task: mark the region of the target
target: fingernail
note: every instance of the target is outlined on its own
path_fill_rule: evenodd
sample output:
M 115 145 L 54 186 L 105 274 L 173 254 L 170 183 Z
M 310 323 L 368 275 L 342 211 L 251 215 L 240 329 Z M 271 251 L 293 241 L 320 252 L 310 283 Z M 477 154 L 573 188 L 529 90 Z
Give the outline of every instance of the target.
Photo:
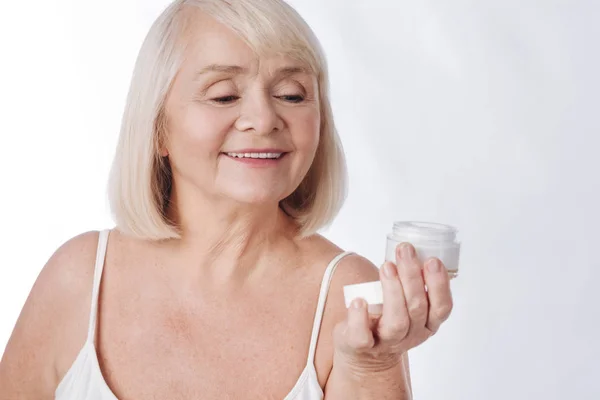
M 408 243 L 403 243 L 401 247 L 402 256 L 408 259 L 412 259 L 414 256 L 414 248 Z
M 384 274 L 387 278 L 392 279 L 396 277 L 397 275 L 397 271 L 395 265 L 386 262 L 383 266 L 383 270 Z
M 360 298 L 357 298 L 353 300 L 351 304 L 351 307 L 357 309 L 363 308 L 365 306 L 365 302 L 364 299 Z
M 438 260 L 436 259 L 430 259 L 427 264 L 427 267 L 430 272 L 439 272 L 441 268 L 441 266 Z

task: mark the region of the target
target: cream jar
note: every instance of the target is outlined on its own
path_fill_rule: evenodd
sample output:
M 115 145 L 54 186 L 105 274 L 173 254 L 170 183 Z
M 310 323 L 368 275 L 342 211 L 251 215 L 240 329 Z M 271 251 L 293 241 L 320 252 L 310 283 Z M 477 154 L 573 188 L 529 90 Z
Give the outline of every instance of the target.
M 454 278 L 458 276 L 458 270 L 460 251 L 460 242 L 457 241 L 457 229 L 451 226 L 437 223 L 425 222 L 401 221 L 393 223 L 393 228 L 391 233 L 387 235 L 386 255 L 385 260 L 388 261 L 396 262 L 396 258 L 395 254 L 396 248 L 400 243 L 407 242 L 412 244 L 415 248 L 417 256 L 421 262 L 425 262 L 429 257 L 437 257 L 442 261 L 448 272 L 450 278 Z
M 460 251 L 460 244 L 457 240 L 457 229 L 451 226 L 437 223 L 406 221 L 394 222 L 392 232 L 387 237 L 385 260 L 396 263 L 396 248 L 400 243 L 407 242 L 414 246 L 418 258 L 423 264 L 429 257 L 438 257 L 443 263 L 450 278 L 458 277 L 458 270 Z M 375 281 L 343 286 L 346 307 L 349 307 L 352 300 L 356 298 L 363 298 L 369 304 L 369 312 L 381 315 L 383 300 L 381 281 Z

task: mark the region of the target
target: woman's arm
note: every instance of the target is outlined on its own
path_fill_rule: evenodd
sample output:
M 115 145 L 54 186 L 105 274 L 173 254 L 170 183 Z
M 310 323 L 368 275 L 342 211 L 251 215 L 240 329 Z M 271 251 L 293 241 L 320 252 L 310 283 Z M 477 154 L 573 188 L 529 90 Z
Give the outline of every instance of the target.
M 361 377 L 348 370 L 344 362 L 336 357 L 334 349 L 333 359 L 333 367 L 325 385 L 325 400 L 336 400 L 340 399 L 349 400 L 368 400 L 372 399 L 383 400 L 389 399 L 400 400 L 412 399 L 412 392 L 409 369 L 408 354 L 404 353 L 401 361 L 394 368 L 375 373 L 365 374 Z M 341 261 L 333 277 L 327 302 L 325 319 L 329 320 L 327 326 L 341 327 L 339 323 L 346 319 L 348 313 L 343 296 L 343 286 L 358 283 L 380 280 L 379 269 L 367 259 L 359 256 L 351 256 Z
M 412 391 L 407 353 L 403 353 L 401 362 L 397 363 L 393 368 L 380 371 L 373 371 L 363 374 L 357 374 L 342 367 L 336 367 L 336 363 L 334 360 L 334 367 L 327 382 L 325 393 L 325 400 L 336 400 L 340 399 L 351 400 L 408 400 L 412 399 Z
M 54 399 L 54 392 L 59 380 L 70 362 L 74 360 L 76 353 L 85 340 L 93 276 L 93 267 L 98 235 L 95 231 L 71 239 L 55 252 L 41 271 L 28 297 L 17 321 L 0 362 L 0 400 L 33 400 Z

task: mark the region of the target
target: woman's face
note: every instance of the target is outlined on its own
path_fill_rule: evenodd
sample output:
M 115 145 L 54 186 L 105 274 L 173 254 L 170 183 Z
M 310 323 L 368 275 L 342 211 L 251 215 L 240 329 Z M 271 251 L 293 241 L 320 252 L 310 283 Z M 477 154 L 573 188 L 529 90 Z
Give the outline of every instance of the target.
M 168 155 L 172 169 L 176 196 L 189 196 L 199 192 L 214 198 L 226 198 L 243 203 L 276 203 L 291 194 L 301 182 L 313 162 L 319 139 L 320 120 L 317 79 L 293 59 L 281 56 L 259 60 L 248 46 L 232 31 L 209 17 L 198 13 L 197 32 L 192 32 L 185 60 L 173 83 L 172 89 L 166 101 L 167 133 L 163 155 Z

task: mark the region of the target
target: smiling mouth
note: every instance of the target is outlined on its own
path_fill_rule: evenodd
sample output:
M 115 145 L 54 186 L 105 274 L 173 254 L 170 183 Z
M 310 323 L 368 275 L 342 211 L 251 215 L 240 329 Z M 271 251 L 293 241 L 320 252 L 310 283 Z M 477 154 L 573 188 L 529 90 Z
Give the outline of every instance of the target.
M 242 153 L 230 152 L 226 152 L 222 153 L 232 158 L 243 159 L 264 159 L 275 160 L 280 158 L 287 153 L 283 152 L 262 152 Z

